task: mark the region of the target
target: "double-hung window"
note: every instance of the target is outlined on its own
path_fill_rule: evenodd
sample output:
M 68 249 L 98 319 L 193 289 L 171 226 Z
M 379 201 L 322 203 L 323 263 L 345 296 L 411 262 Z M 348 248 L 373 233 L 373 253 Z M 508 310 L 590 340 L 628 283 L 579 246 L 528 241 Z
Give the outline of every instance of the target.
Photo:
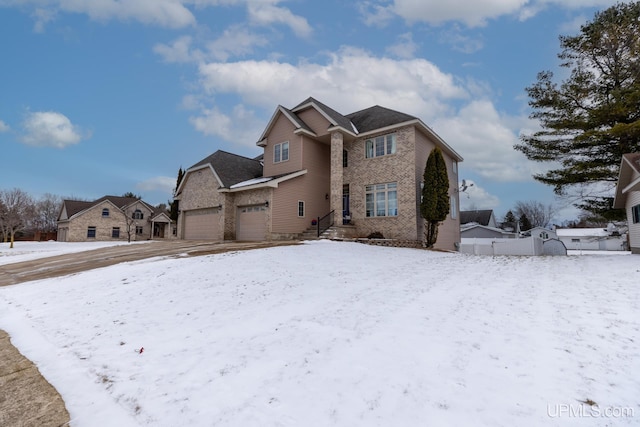
M 274 163 L 284 162 L 285 161 L 289 160 L 289 142 L 287 141 L 275 145 L 274 148 Z
M 87 230 L 87 238 L 95 238 L 96 236 L 96 227 L 94 226 L 89 226 Z
M 119 238 L 120 236 L 120 228 L 118 227 L 113 227 L 112 230 L 112 238 Z
M 103 208 L 102 212 L 102 216 L 103 218 L 108 217 L 109 217 L 110 213 L 108 208 Z
M 632 219 L 634 224 L 639 223 L 640 223 L 640 204 L 639 204 L 637 205 L 636 205 L 631 208 L 632 214 Z
M 397 196 L 397 183 L 385 183 L 383 184 L 379 184 L 369 185 L 365 187 L 366 199 L 366 217 L 373 217 L 398 216 Z
M 134 219 L 144 219 L 144 215 L 142 211 L 139 209 L 137 209 L 133 212 L 132 217 Z
M 389 134 L 387 135 L 379 136 L 375 138 L 366 140 L 365 143 L 365 152 L 366 158 L 371 158 L 378 157 L 386 155 L 395 154 L 396 150 L 396 134 Z

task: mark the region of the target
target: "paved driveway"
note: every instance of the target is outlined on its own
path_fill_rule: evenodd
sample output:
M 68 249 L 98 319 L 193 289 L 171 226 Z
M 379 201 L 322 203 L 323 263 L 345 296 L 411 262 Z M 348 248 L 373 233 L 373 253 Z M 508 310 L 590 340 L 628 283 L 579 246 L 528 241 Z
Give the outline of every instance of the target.
M 61 255 L 4 265 L 0 265 L 0 286 L 11 285 L 29 281 L 66 275 L 97 268 L 109 266 L 123 262 L 132 261 L 161 256 L 177 256 L 183 254 L 192 256 L 286 245 L 298 244 L 300 242 L 290 241 L 262 242 L 229 242 L 219 243 L 203 241 L 156 241 L 146 244 L 124 245 L 103 248 L 82 252 Z

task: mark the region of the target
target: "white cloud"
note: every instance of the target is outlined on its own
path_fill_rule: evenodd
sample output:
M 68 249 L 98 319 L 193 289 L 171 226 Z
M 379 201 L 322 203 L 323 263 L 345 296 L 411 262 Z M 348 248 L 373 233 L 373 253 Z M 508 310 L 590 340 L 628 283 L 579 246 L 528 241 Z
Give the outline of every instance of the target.
M 510 118 L 498 113 L 492 103 L 487 100 L 474 100 L 462 108 L 457 114 L 437 119 L 433 124 L 434 130 L 438 133 L 465 158 L 465 166 L 484 178 L 494 181 L 527 181 L 532 179 L 531 163 L 521 153 L 514 150 L 512 146 L 518 142 L 519 129 L 514 130 Z
M 394 0 L 393 11 L 409 22 L 422 21 L 437 25 L 449 21 L 456 21 L 465 23 L 468 27 L 484 26 L 487 20 L 503 15 L 517 13 L 529 0 L 450 0 L 446 1 L 436 0 Z
M 375 57 L 362 50 L 344 47 L 339 52 L 329 55 L 328 63 L 301 62 L 295 65 L 273 61 L 246 61 L 202 64 L 199 69 L 202 87 L 207 94 L 236 94 L 249 104 L 259 106 L 271 111 L 275 108 L 274 100 L 283 105 L 291 106 L 311 95 L 345 113 L 378 104 L 413 114 L 428 120 L 448 110 L 448 101 L 468 97 L 465 89 L 457 84 L 453 76 L 442 72 L 432 63 L 423 59 L 397 60 Z
M 500 199 L 496 196 L 491 194 L 472 180 L 466 180 L 467 187 L 466 190 L 459 193 L 460 203 L 460 210 L 491 209 L 497 208 L 500 204 Z
M 10 130 L 9 124 L 8 126 L 4 121 L 0 120 L 0 133 L 2 132 L 6 132 Z
M 190 121 L 196 129 L 206 135 L 220 137 L 225 140 L 249 147 L 255 148 L 258 139 L 263 130 L 264 124 L 261 120 L 257 120 L 253 111 L 247 109 L 241 105 L 237 105 L 229 115 L 225 114 L 215 107 L 202 109 L 199 116 L 191 116 Z
M 534 16 L 549 6 L 554 6 L 570 10 L 591 7 L 608 7 L 612 5 L 612 0 L 476 0 L 472 1 L 464 0 L 394 0 L 390 2 L 386 0 L 367 0 L 360 3 L 359 10 L 366 24 L 380 26 L 388 24 L 395 14 L 410 23 L 421 22 L 437 25 L 447 22 L 459 22 L 464 24 L 468 27 L 478 27 L 486 25 L 487 21 L 507 15 L 517 16 L 521 20 L 526 20 Z
M 238 25 L 239 26 L 233 26 L 225 30 L 223 34 L 217 39 L 207 44 L 207 49 L 213 59 L 224 61 L 228 60 L 231 56 L 241 56 L 253 53 L 255 47 L 262 47 L 268 44 L 268 40 L 263 36 L 249 31 L 246 27 Z
M 387 52 L 399 58 L 408 59 L 413 58 L 416 52 L 419 47 L 419 45 L 413 41 L 412 33 L 406 33 L 399 36 L 397 43 L 387 48 Z
M 23 124 L 25 134 L 20 138 L 24 143 L 33 146 L 62 148 L 79 143 L 84 137 L 80 129 L 76 126 L 63 114 L 56 112 L 34 112 L 28 114 Z
M 168 45 L 160 43 L 156 44 L 153 48 L 153 51 L 157 54 L 163 57 L 165 62 L 174 63 L 185 63 L 197 61 L 201 59 L 203 55 L 200 51 L 191 49 L 192 41 L 192 37 L 188 36 L 181 36 Z
M 248 5 L 248 10 L 250 21 L 255 24 L 270 26 L 271 24 L 278 23 L 289 26 L 294 33 L 300 37 L 307 37 L 311 35 L 312 29 L 307 20 L 303 17 L 295 15 L 288 9 L 276 6 L 267 1 L 251 1 Z M 271 3 L 278 3 L 278 0 L 271 0 Z
M 136 184 L 136 189 L 143 191 L 161 191 L 171 195 L 175 186 L 176 182 L 176 178 L 160 176 L 151 178 Z

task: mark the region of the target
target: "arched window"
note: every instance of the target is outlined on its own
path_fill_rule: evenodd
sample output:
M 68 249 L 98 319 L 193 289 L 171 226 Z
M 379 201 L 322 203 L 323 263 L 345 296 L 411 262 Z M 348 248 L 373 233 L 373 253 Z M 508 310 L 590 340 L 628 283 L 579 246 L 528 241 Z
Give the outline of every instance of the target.
M 109 217 L 110 213 L 108 208 L 103 208 L 102 212 L 102 216 L 103 218 L 105 217 Z
M 137 209 L 133 212 L 132 217 L 134 219 L 143 219 L 143 215 L 144 216 L 141 210 Z

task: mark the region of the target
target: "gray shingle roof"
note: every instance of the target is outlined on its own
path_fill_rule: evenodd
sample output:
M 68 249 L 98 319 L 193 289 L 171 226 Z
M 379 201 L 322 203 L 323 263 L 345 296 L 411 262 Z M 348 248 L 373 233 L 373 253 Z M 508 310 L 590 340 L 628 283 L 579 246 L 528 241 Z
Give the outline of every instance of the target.
M 192 166 L 191 169 L 210 164 L 213 168 L 220 179 L 224 188 L 228 188 L 232 185 L 263 176 L 263 170 L 261 162 L 256 160 L 219 150 Z
M 488 226 L 493 210 L 473 210 L 471 211 L 460 211 L 460 223 L 463 224 L 471 223 L 473 222 L 484 226 Z
M 409 121 L 416 120 L 416 117 L 380 106 L 377 105 L 372 107 L 353 113 L 347 115 L 346 118 L 352 122 L 356 127 L 359 133 L 371 131 L 379 129 Z
M 350 120 L 345 116 L 312 97 L 310 97 L 305 100 L 292 109 L 292 111 L 296 111 L 299 108 L 307 104 L 313 103 L 319 108 L 328 116 L 339 126 L 344 128 L 353 133 L 353 128 Z

